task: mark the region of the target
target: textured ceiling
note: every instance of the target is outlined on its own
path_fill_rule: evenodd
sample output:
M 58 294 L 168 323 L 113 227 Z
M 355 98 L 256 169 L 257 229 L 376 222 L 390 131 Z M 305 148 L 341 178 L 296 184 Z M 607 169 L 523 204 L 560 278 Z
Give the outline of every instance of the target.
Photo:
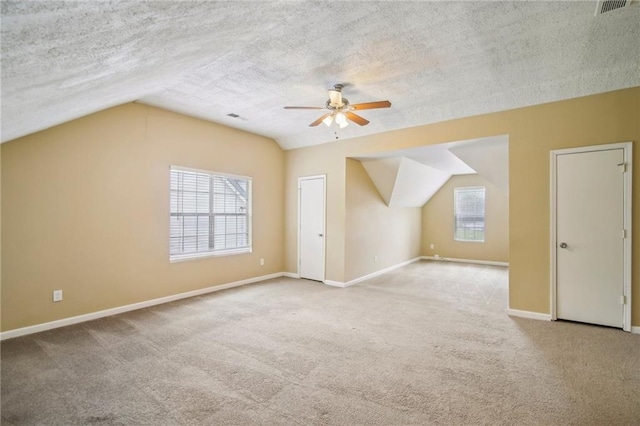
M 568 2 L 333 2 L 93 1 L 71 2 L 2 0 L 2 138 L 3 142 L 116 105 L 135 100 L 274 138 L 286 149 L 333 141 L 335 129 L 324 126 L 307 127 L 322 111 L 281 109 L 287 105 L 324 106 L 326 90 L 336 83 L 347 83 L 343 94 L 353 103 L 389 99 L 393 104 L 390 109 L 368 110 L 360 114 L 372 122 L 364 128 L 353 124 L 337 132 L 342 139 L 640 85 L 640 3 L 594 17 L 596 1 Z M 229 113 L 239 114 L 241 118 L 228 118 Z

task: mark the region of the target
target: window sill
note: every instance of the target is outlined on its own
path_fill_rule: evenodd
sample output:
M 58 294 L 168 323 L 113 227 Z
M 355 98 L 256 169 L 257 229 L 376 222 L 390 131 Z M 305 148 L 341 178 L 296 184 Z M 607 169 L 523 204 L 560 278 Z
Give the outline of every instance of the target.
M 457 239 L 453 239 L 457 242 L 464 242 L 479 243 L 483 243 L 486 241 L 484 240 L 471 240 Z
M 182 255 L 170 256 L 170 263 L 175 263 L 206 258 L 215 257 L 220 257 L 236 255 L 248 253 L 252 253 L 252 247 L 247 248 L 226 250 L 222 251 L 197 253 Z

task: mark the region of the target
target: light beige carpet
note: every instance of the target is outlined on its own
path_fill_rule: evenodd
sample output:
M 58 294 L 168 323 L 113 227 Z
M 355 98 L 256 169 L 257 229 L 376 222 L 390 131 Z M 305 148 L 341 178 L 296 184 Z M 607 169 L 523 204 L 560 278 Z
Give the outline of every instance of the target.
M 597 326 L 511 318 L 506 315 L 507 271 L 503 268 L 422 261 L 344 290 L 305 280 L 279 279 L 2 342 L 2 425 L 122 424 L 127 425 L 293 425 L 297 424 L 334 425 L 498 425 L 640 425 L 640 336 Z

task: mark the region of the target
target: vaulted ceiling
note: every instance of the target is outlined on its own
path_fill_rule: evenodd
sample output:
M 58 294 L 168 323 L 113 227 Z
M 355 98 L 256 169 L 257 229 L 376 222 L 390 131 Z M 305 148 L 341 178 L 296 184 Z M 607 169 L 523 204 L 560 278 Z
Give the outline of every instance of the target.
M 596 1 L 428 2 L 417 1 L 317 2 L 265 1 L 257 2 L 223 1 L 114 1 L 110 2 L 2 1 L 2 141 L 11 140 L 106 108 L 133 101 L 153 105 L 274 138 L 285 149 L 295 148 L 429 123 L 587 95 L 640 85 L 640 3 L 594 17 Z M 344 96 L 354 103 L 389 99 L 392 108 L 360 112 L 371 124 L 361 127 L 353 123 L 344 129 L 307 126 L 323 112 L 315 110 L 283 110 L 286 105 L 323 106 L 327 98 L 326 90 L 336 83 L 345 83 Z

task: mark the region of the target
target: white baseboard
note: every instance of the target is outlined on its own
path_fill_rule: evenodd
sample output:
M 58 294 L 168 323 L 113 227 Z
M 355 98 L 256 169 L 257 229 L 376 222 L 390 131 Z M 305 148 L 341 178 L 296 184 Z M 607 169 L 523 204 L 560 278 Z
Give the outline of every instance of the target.
M 355 279 L 347 282 L 342 282 L 329 280 L 325 280 L 324 283 L 331 286 L 340 287 L 345 288 L 361 282 L 375 277 L 391 271 L 405 266 L 414 262 L 418 261 L 422 259 L 422 257 L 418 257 L 383 269 L 369 274 Z
M 285 274 L 281 272 L 219 285 L 163 297 L 141 302 L 108 309 L 49 322 L 2 332 L 0 334 L 0 341 L 8 339 L 36 333 L 61 327 L 93 320 L 118 314 L 153 306 L 171 302 L 178 300 L 196 296 L 258 282 L 274 278 L 282 277 Z
M 324 284 L 331 286 L 345 288 L 343 287 L 347 287 L 347 284 L 343 282 L 336 281 L 330 280 L 324 280 Z
M 507 308 L 507 315 L 531 319 L 547 321 L 552 321 L 551 314 L 547 314 L 528 311 L 524 311 Z M 631 334 L 640 334 L 640 326 L 632 326 L 630 330 Z
M 285 277 L 298 279 L 300 278 L 299 274 L 295 273 L 285 272 L 284 271 L 282 275 Z
M 551 314 L 540 313 L 536 312 L 518 310 L 507 308 L 507 315 L 531 319 L 547 321 L 551 321 Z
M 486 261 L 482 260 L 462 259 L 456 258 L 447 258 L 441 257 L 437 258 L 433 256 L 422 256 L 421 259 L 424 260 L 442 261 L 453 262 L 465 263 L 486 265 L 493 266 L 502 266 L 509 267 L 509 262 Z

